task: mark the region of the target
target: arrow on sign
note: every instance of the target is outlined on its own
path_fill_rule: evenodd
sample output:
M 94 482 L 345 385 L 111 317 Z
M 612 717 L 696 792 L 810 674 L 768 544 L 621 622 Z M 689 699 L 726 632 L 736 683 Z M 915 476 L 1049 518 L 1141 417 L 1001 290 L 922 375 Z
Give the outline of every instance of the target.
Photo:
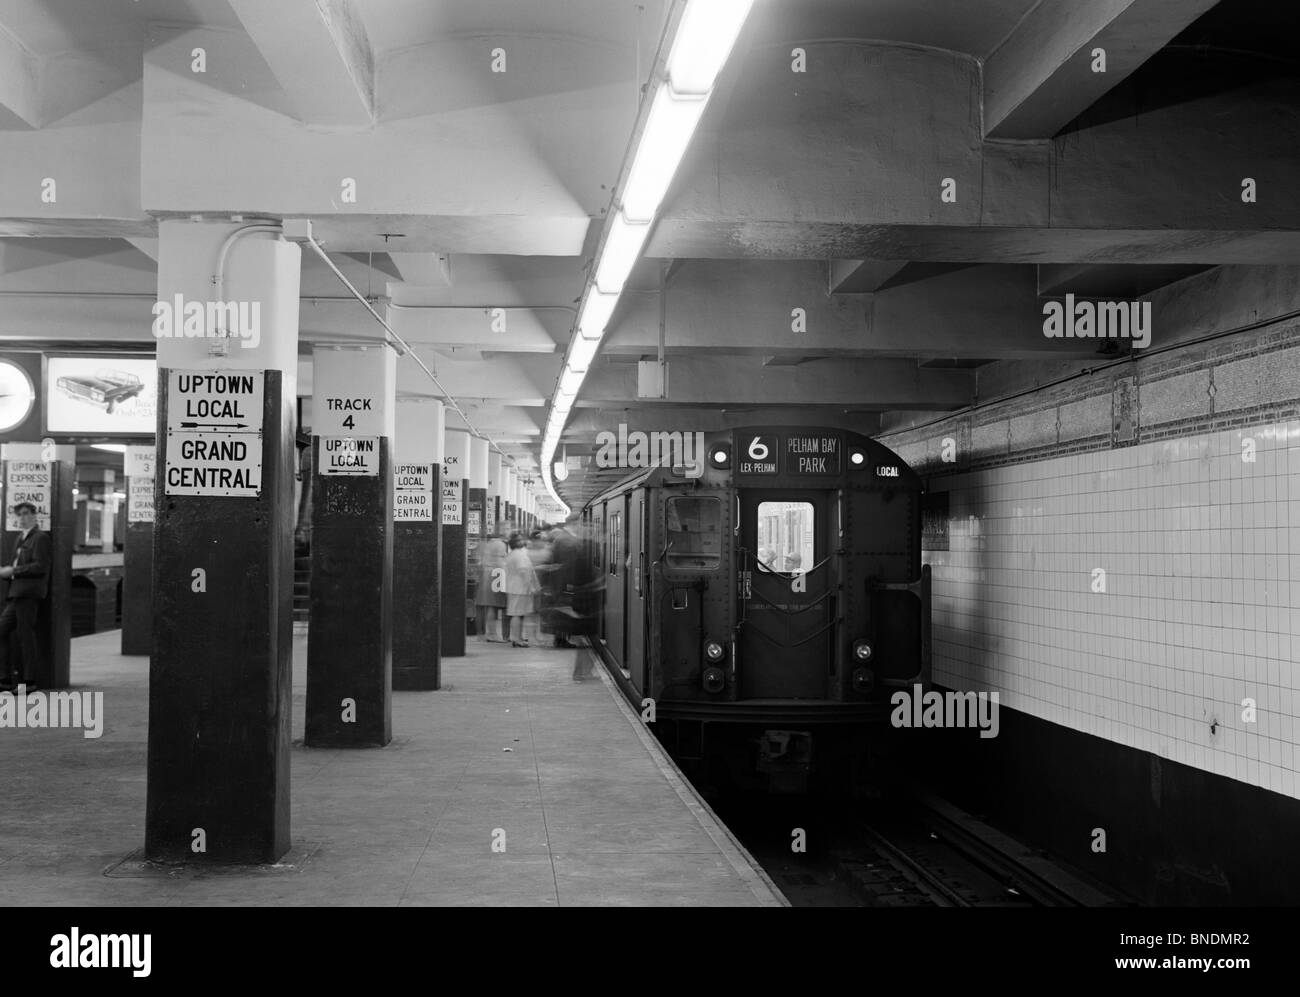
M 214 429 L 225 428 L 247 428 L 247 424 L 241 423 L 203 423 L 182 421 L 178 424 L 183 428 L 210 428 Z

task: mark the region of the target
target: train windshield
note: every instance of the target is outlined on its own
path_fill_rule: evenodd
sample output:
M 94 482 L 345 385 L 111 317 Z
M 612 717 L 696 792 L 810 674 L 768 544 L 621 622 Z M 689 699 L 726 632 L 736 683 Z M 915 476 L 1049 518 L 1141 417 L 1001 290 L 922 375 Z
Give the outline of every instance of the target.
M 667 500 L 666 527 L 668 543 L 664 557 L 667 567 L 679 569 L 717 569 L 721 562 L 721 501 L 713 497 L 672 497 Z
M 756 537 L 758 548 L 756 556 L 761 569 L 794 574 L 807 571 L 814 566 L 814 537 L 815 517 L 813 504 L 805 502 L 787 502 L 765 501 L 758 504 Z

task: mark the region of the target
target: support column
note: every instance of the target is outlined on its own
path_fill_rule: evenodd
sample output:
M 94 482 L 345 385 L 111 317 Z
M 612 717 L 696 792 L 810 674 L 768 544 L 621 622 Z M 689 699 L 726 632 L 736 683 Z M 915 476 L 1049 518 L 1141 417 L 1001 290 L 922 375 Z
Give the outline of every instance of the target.
M 466 649 L 466 534 L 464 512 L 468 488 L 468 468 L 470 456 L 470 437 L 467 432 L 447 430 L 444 437 L 443 476 L 441 487 L 442 527 L 442 587 L 443 621 L 441 636 L 441 650 L 444 658 L 464 656 Z
M 316 346 L 313 365 L 311 604 L 308 644 L 305 745 L 330 748 L 384 746 L 391 740 L 393 477 L 390 447 L 394 436 L 396 368 L 394 351 L 386 345 L 344 346 Z
M 466 567 L 467 597 L 470 606 L 475 606 L 478 593 L 478 577 L 483 545 L 488 535 L 487 500 L 488 464 L 489 442 L 481 437 L 470 437 L 469 462 L 466 496 Z M 475 612 L 475 635 L 482 637 L 484 621 L 482 612 Z
M 153 647 L 153 548 L 155 476 L 155 446 L 126 446 L 124 465 L 127 480 L 127 522 L 124 540 L 122 593 L 121 650 L 122 655 L 150 655 Z
M 440 689 L 441 663 L 441 587 L 440 583 L 441 517 L 438 512 L 444 427 L 444 404 L 435 400 L 402 400 L 397 404 L 396 466 L 410 484 L 409 499 L 395 506 L 395 541 L 393 571 L 393 689 L 400 691 L 433 690 Z
M 503 493 L 505 500 L 504 518 L 509 522 L 512 530 L 517 530 L 519 526 L 517 516 L 517 478 L 513 467 L 503 464 L 503 470 L 505 486 Z
M 290 799 L 293 481 L 300 249 L 271 231 L 248 231 L 229 244 L 220 285 L 214 285 L 223 243 L 246 224 L 165 220 L 159 223 L 158 298 L 164 309 L 154 323 L 159 371 L 158 465 L 154 533 L 154 651 L 150 666 L 145 854 L 151 860 L 227 863 L 274 862 L 290 848 Z M 208 300 L 236 303 L 242 319 L 229 337 L 200 319 L 202 336 L 179 335 L 184 317 L 175 307 L 203 314 Z
M 75 446 L 57 446 L 47 443 L 5 443 L 0 451 L 3 462 L 3 497 L 4 531 L 0 538 L 0 563 L 13 564 L 21 527 L 13 508 L 18 502 L 29 501 L 37 508 L 37 527 L 50 536 L 52 562 L 48 577 L 47 594 L 38 606 L 36 628 L 39 663 L 34 669 L 24 662 L 23 670 L 39 686 L 49 689 L 65 688 L 71 683 L 71 568 L 75 539 L 75 514 L 72 491 L 75 475 Z M 8 651 L 14 674 L 19 674 L 17 656 L 22 654 L 16 634 L 10 634 Z M 0 580 L 0 607 L 4 604 L 11 582 Z
M 502 496 L 504 484 L 502 459 L 500 454 L 493 450 L 489 450 L 488 457 L 487 508 L 489 516 L 486 526 L 489 535 L 495 534 L 503 517 L 502 507 Z

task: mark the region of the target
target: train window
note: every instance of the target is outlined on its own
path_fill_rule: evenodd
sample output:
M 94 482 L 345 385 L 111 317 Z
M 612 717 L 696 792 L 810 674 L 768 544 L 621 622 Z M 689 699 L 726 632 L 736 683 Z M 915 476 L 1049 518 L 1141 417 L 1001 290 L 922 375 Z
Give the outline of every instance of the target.
M 722 516 L 720 499 L 712 497 L 677 497 L 668 498 L 666 516 L 667 547 L 664 556 L 667 568 L 715 570 L 720 566 L 722 538 L 721 522 Z
M 608 568 L 608 573 L 616 576 L 621 559 L 622 543 L 622 519 L 621 512 L 614 512 L 609 516 L 608 537 L 609 535 L 608 550 L 609 561 Z
M 813 504 L 805 502 L 769 502 L 759 502 L 757 513 L 757 559 L 761 569 L 794 574 L 809 570 L 814 566 L 815 517 Z

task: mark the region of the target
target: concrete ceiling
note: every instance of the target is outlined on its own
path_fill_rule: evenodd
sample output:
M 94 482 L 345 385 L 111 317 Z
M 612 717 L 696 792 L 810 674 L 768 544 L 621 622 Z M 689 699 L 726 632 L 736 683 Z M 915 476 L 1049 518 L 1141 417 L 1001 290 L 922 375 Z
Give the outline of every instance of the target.
M 1061 294 L 1145 296 L 1216 267 L 1300 263 L 1299 5 L 1244 0 L 758 0 L 565 431 L 565 453 L 589 456 L 601 430 L 707 431 L 758 421 L 842 424 L 863 431 L 970 404 L 989 371 L 1092 363 L 1095 346 L 1041 335 L 1041 298 Z M 390 309 L 390 320 L 461 402 L 478 430 L 494 435 L 525 466 L 535 466 L 546 411 L 600 227 L 633 129 L 638 94 L 667 16 L 664 0 L 117 0 L 0 0 L 0 340 L 12 345 L 146 347 L 156 279 L 157 220 L 196 213 L 307 217 L 348 280 Z M 302 270 L 302 355 L 316 343 L 381 337 L 381 330 L 310 253 Z M 662 351 L 669 367 L 667 398 L 639 398 L 637 365 Z M 570 502 L 582 501 L 610 472 L 578 467 L 559 488 Z M 403 395 L 435 396 L 434 387 L 408 362 L 398 376 Z M 1268 193 L 1249 205 L 1236 196 L 1244 176 Z M 357 181 L 357 204 L 339 203 L 341 177 Z M 43 179 L 57 179 L 57 202 L 40 201 Z M 1091 71 L 1096 47 L 1108 51 L 1107 72 Z M 207 72 L 191 71 L 194 48 L 206 50 Z M 506 73 L 491 71 L 495 48 L 506 51 Z

